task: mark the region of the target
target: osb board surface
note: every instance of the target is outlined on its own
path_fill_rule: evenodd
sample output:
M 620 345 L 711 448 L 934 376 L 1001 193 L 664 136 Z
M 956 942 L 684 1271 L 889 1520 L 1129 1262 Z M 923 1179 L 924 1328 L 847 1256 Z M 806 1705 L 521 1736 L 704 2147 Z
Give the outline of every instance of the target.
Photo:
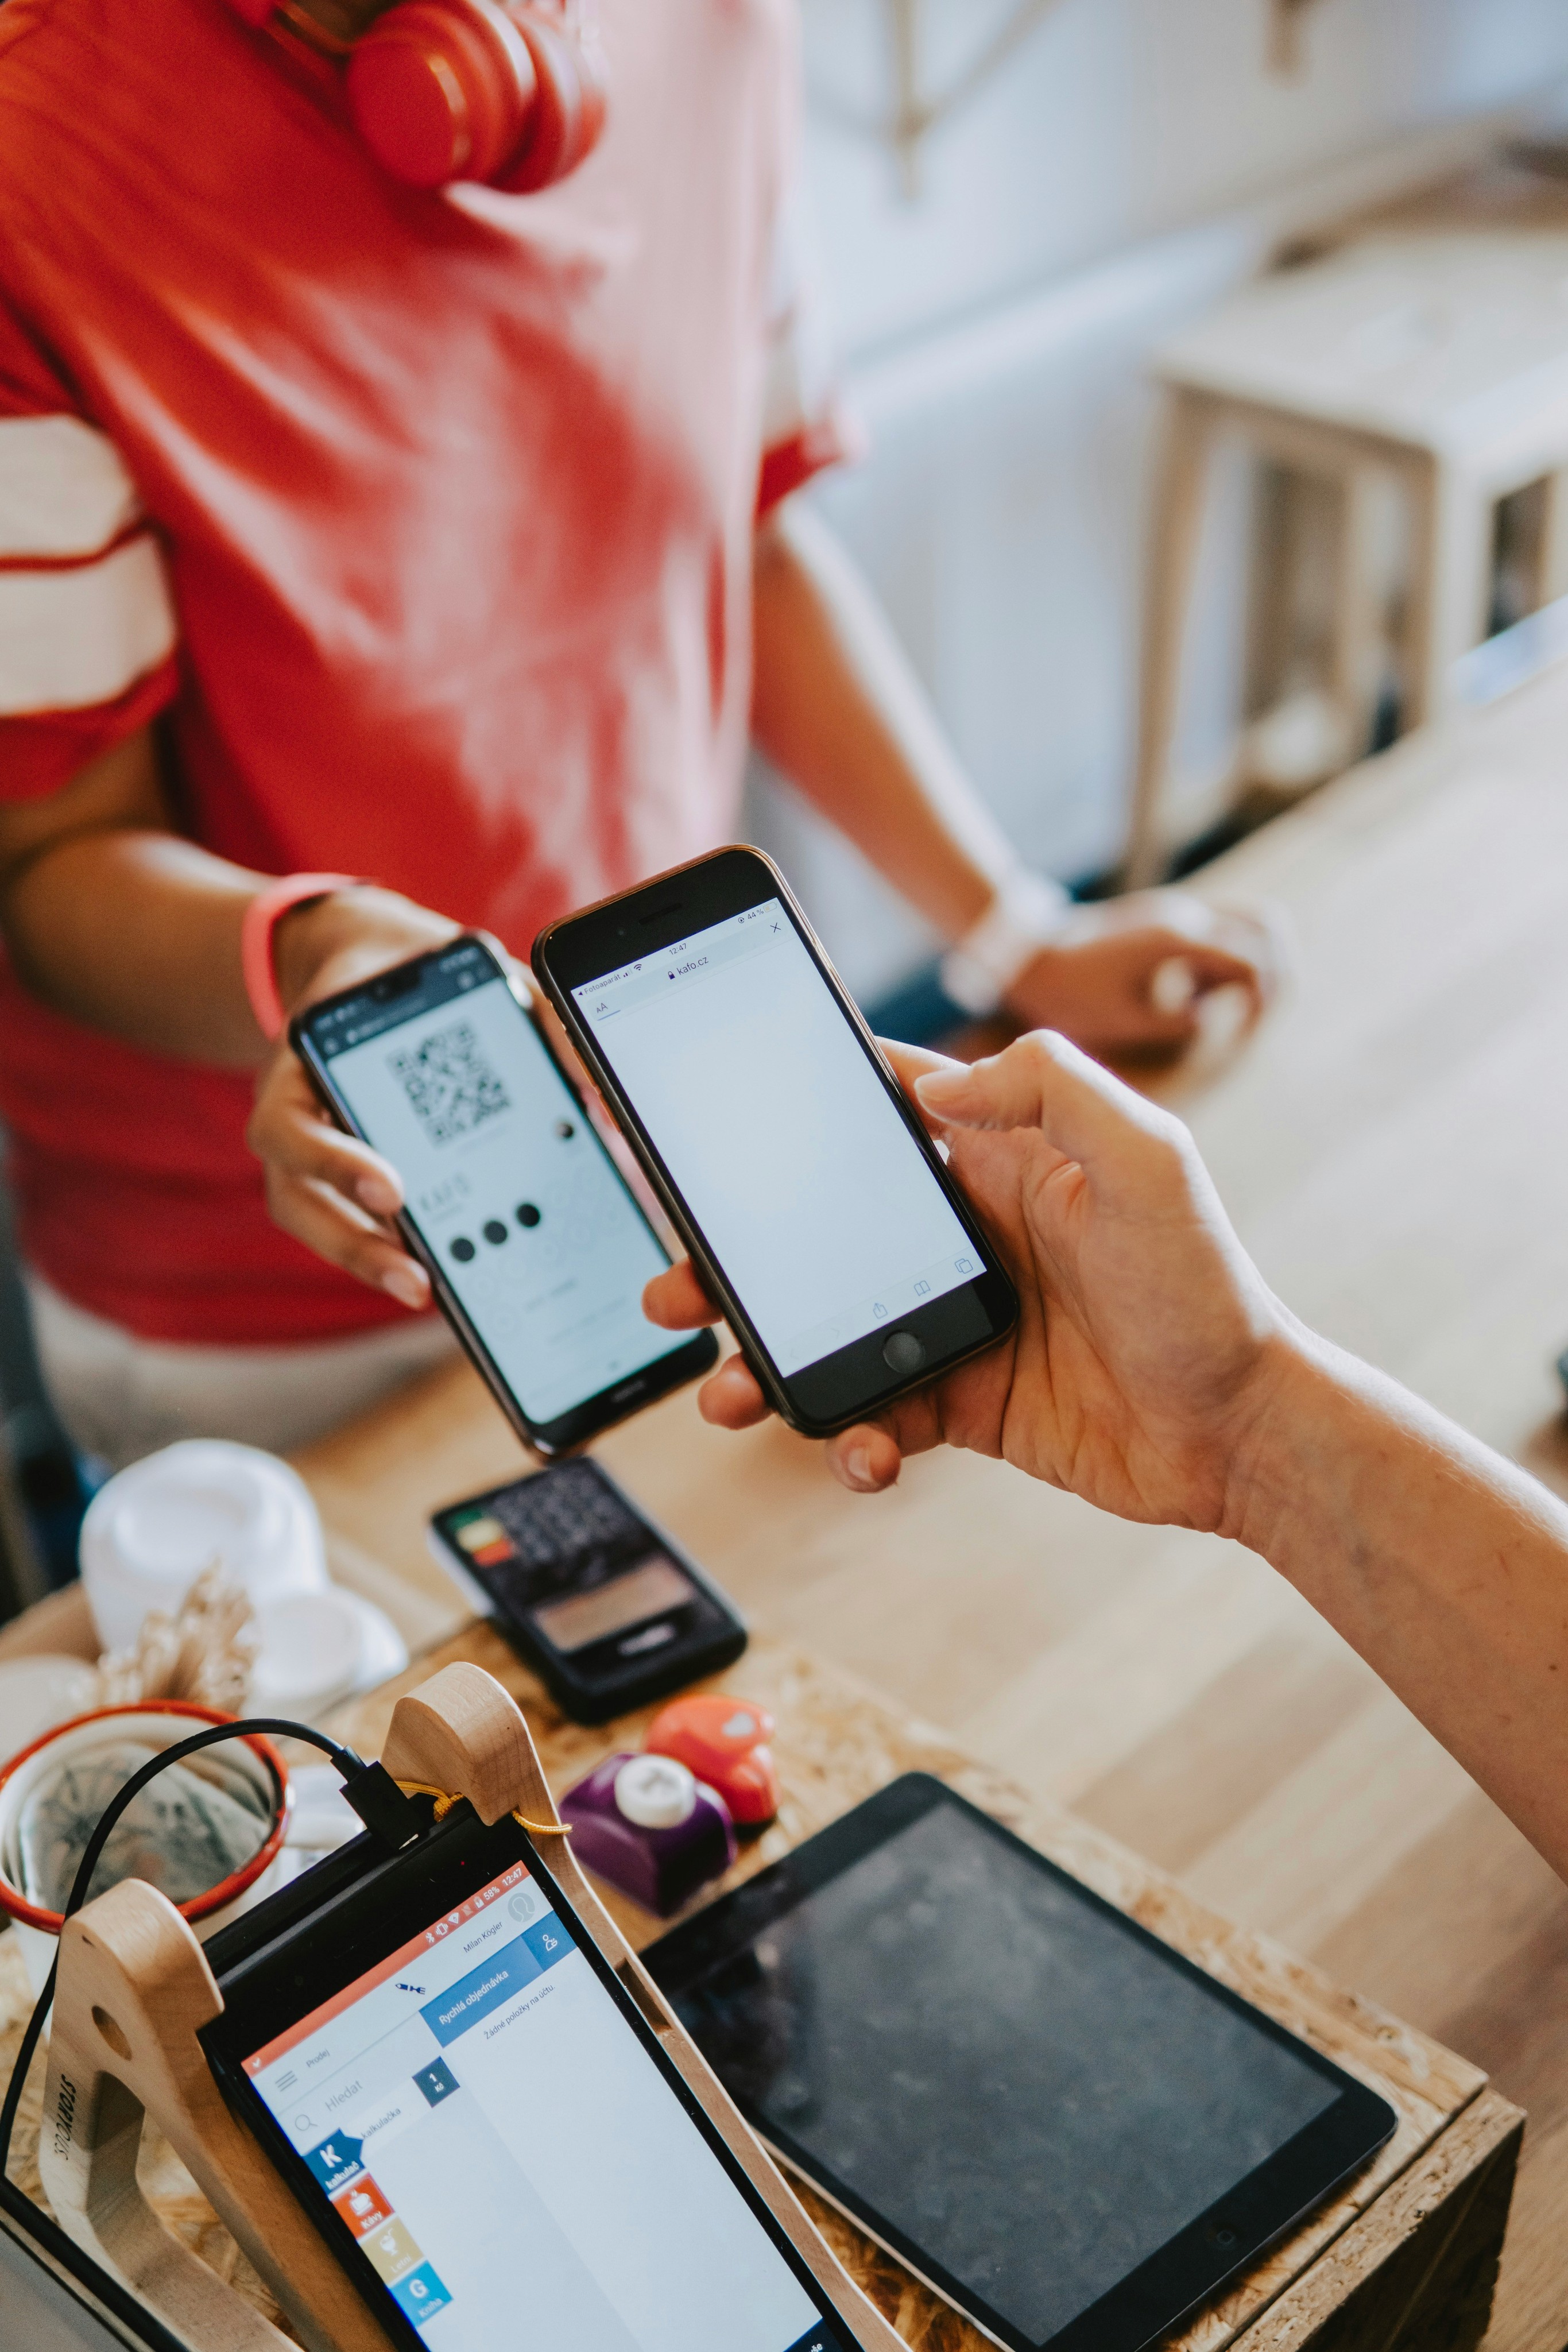
M 1475 2067 L 1270 1945 L 1207 1912 L 1161 1874 L 1084 1823 L 1030 1800 L 1000 1774 L 972 1760 L 944 1734 L 891 1707 L 852 1678 L 788 1644 L 757 1639 L 724 1685 L 774 1712 L 783 1798 L 779 1819 L 745 1849 L 727 1885 L 747 1876 L 905 1770 L 933 1772 L 1010 1827 L 1062 1867 L 1384 2094 L 1399 2116 L 1397 2133 L 1375 2165 L 1172 2342 L 1185 2352 L 1218 2352 L 1280 2294 L 1476 2095 L 1485 2079 Z M 591 1730 L 565 1721 L 514 1653 L 487 1625 L 478 1622 L 421 1658 L 403 1675 L 337 1715 L 332 1728 L 367 1752 L 380 1749 L 396 1697 L 456 1657 L 479 1663 L 513 1692 L 528 1717 L 552 1788 L 559 1793 L 613 1748 L 640 1743 L 645 1715 Z M 917 2352 L 977 2352 L 985 2340 L 802 2184 L 801 2200 L 854 2279 Z M 141 2170 L 148 2193 L 176 2233 L 278 2325 L 285 2325 L 261 2284 L 161 2136 L 149 2132 Z M 0 1937 L 0 2068 L 9 2065 L 30 2002 L 13 1940 Z M 42 2064 L 37 2064 L 24 2111 L 12 2172 L 31 2195 L 40 2195 L 35 2161 Z M 605 1897 L 630 1942 L 642 1947 L 661 1933 L 663 1924 L 608 1889 Z
M 724 1687 L 770 1709 L 779 1722 L 774 1746 L 784 1794 L 779 1821 L 745 1849 L 725 1885 L 739 1883 L 905 1770 L 924 1770 L 944 1780 L 1078 1878 L 1385 2095 L 1400 2118 L 1395 2137 L 1370 2168 L 1176 2339 L 1186 2352 L 1217 2352 L 1282 2291 L 1478 2093 L 1486 2079 L 1477 2068 L 1273 1946 L 1209 1913 L 1162 1874 L 1085 1823 L 1030 1799 L 1004 1776 L 975 1761 L 942 1732 L 890 1706 L 858 1681 L 790 1644 L 756 1636 L 743 1659 L 722 1677 Z M 379 1748 L 398 1695 L 459 1657 L 483 1665 L 514 1694 L 526 1713 L 552 1789 L 558 1795 L 614 1748 L 637 1746 L 651 1711 L 588 1729 L 564 1719 L 516 1653 L 482 1622 L 424 1655 L 409 1672 L 334 1718 L 333 1729 L 366 1751 Z M 920 2352 L 976 2352 L 984 2340 L 804 2186 L 801 2198 L 857 2283 Z M 653 1940 L 665 1926 L 611 1889 L 600 1889 L 623 1933 L 638 1948 Z

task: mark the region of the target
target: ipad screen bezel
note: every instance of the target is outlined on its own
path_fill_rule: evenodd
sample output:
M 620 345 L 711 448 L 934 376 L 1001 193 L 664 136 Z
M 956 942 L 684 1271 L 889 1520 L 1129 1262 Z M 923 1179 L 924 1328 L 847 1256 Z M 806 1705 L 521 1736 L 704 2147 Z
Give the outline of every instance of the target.
M 1103 1919 L 1108 1930 L 1137 1940 L 1337 2086 L 1335 2101 L 1106 2294 L 1047 2339 L 1028 2336 L 1003 2313 L 986 2304 L 902 2229 L 757 2107 L 716 2067 L 749 2124 L 784 2162 L 1009 2352 L 1141 2352 L 1258 2260 L 1261 2253 L 1373 2157 L 1398 2126 L 1394 2109 L 1377 2094 L 1059 1867 L 997 1821 L 931 1775 L 912 1772 L 897 1780 L 790 1853 L 676 1927 L 643 1954 L 643 1962 L 692 2032 L 688 2002 L 712 1973 L 745 1954 L 769 1926 L 941 1804 L 953 1808 L 981 1833 L 1013 1850 Z

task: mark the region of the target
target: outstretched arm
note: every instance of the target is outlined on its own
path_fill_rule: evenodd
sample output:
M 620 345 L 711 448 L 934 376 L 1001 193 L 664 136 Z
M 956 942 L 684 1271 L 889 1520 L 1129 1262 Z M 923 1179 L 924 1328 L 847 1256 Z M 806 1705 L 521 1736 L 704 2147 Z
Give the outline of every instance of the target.
M 846 552 L 805 500 L 796 498 L 774 511 L 758 530 L 754 560 L 755 670 L 752 730 L 768 756 L 948 942 L 958 942 L 986 916 L 1018 860 L 968 782 L 882 611 Z M 1006 1008 L 1023 1024 L 1049 1024 L 1092 1047 L 1180 1045 L 1197 1032 L 1198 999 L 1218 987 L 1240 987 L 1260 1012 L 1275 983 L 1276 946 L 1255 918 L 1217 912 L 1188 893 L 1156 890 L 1070 912 L 1066 929 L 1035 951 L 1008 988 Z M 1154 976 L 1171 965 L 1191 992 L 1162 1003 Z
M 270 1047 L 257 1026 L 242 982 L 240 941 L 244 911 L 270 877 L 216 856 L 179 835 L 149 729 L 116 745 L 51 795 L 0 805 L 0 937 L 25 987 L 67 1016 L 139 1047 L 206 1064 L 260 1072 L 251 1140 L 263 1163 L 275 1221 L 319 1255 L 413 1308 L 429 1306 L 429 1278 L 402 1247 L 390 1221 L 402 1202 L 400 1181 L 386 1161 L 325 1119 L 298 1061 L 286 1046 Z M 453 936 L 455 925 L 391 892 L 362 887 L 300 907 L 286 916 L 275 933 L 275 960 L 282 1001 L 289 1008 L 339 990 Z
M 831 1443 L 830 1460 L 846 1485 L 872 1492 L 895 1480 L 902 1456 L 946 1442 L 997 1455 L 1124 1517 L 1210 1529 L 1256 1549 L 1318 1607 L 1568 1878 L 1568 1512 L 1541 1486 L 1406 1391 L 1304 1328 L 1270 1293 L 1238 1242 L 1187 1131 L 1056 1037 L 1038 1033 L 969 1069 L 894 1047 L 894 1061 L 1010 1267 L 1023 1307 L 1013 1339 Z M 766 1408 L 750 1371 L 734 1358 L 704 1388 L 706 1417 L 732 1427 L 760 1418 Z M 649 1286 L 654 1318 L 680 1328 L 713 1316 L 686 1265 Z
M 1568 1878 L 1568 1512 L 1548 1490 L 1388 1379 L 1341 1350 L 1315 1339 L 1302 1344 L 1291 1382 L 1263 1428 L 1228 1532 L 1263 1556 L 1312 1601 L 1480 1783 L 1564 1878 Z

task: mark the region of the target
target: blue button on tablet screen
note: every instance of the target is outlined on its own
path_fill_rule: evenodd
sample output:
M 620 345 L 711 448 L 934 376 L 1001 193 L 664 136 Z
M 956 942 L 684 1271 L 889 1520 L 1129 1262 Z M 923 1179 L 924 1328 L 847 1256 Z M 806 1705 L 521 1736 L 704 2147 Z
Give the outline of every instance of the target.
M 452 2297 L 444 2284 L 430 2263 L 425 2262 L 390 2286 L 389 2291 L 415 2326 L 422 2326 L 451 2303 Z
M 448 2045 L 509 2000 L 573 1948 L 558 1917 L 534 1926 L 423 2008 L 421 2013 L 440 2044 Z

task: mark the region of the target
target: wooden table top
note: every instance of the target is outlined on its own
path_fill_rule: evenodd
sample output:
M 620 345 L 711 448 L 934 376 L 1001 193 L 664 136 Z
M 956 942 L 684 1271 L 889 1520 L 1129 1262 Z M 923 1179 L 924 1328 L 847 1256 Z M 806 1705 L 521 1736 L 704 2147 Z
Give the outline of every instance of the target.
M 1568 2309 L 1568 2038 L 1559 2027 L 1568 1965 L 1568 1892 L 1438 1746 L 1262 1561 L 1213 1538 L 1124 1525 L 995 1465 L 949 1454 L 913 1463 L 892 1495 L 853 1498 L 829 1480 L 810 1444 L 775 1426 L 733 1438 L 706 1428 L 682 1395 L 611 1435 L 599 1451 L 614 1474 L 713 1570 L 758 1626 L 860 1676 L 1049 1805 L 1065 1805 L 1166 1870 L 1214 1911 L 1262 1931 L 1478 2063 L 1531 2117 L 1488 2352 L 1562 2352 Z M 1286 908 L 1300 938 L 1300 979 L 1253 1048 L 1207 1089 L 1191 1072 L 1162 1088 L 1190 1120 L 1244 1240 L 1280 1294 L 1322 1330 L 1379 1363 L 1568 1496 L 1568 1440 L 1552 1361 L 1568 1338 L 1568 1089 L 1563 1082 L 1568 1046 L 1568 672 L 1560 670 L 1353 773 L 1205 874 L 1209 894 L 1264 892 Z M 417 1643 L 451 1633 L 463 1612 L 424 1548 L 429 1510 L 521 1469 L 521 1453 L 466 1370 L 454 1368 L 301 1457 L 334 1538 L 334 1572 L 382 1598 Z
M 1175 384 L 1423 448 L 1480 469 L 1551 464 L 1562 452 L 1558 382 L 1568 361 L 1568 325 L 1553 292 L 1568 262 L 1568 237 L 1560 233 L 1472 229 L 1360 239 L 1310 268 L 1275 273 L 1249 284 L 1162 345 L 1153 358 L 1157 374 Z
M 998 1465 L 948 1454 L 913 1463 L 892 1495 L 853 1498 L 829 1480 L 811 1445 L 774 1426 L 733 1438 L 705 1428 L 686 1394 L 614 1433 L 599 1450 L 612 1471 L 719 1577 L 758 1631 L 731 1682 L 779 1705 L 792 1725 L 787 1829 L 799 1835 L 909 1762 L 947 1772 L 1106 1891 L 1396 2088 L 1406 2136 L 1465 2105 L 1478 2076 L 1425 2037 L 1460 2053 L 1531 2114 L 1488 2352 L 1562 2352 L 1568 2324 L 1568 2038 L 1559 2026 L 1568 1970 L 1568 1892 L 1453 1762 L 1262 1561 L 1196 1534 L 1124 1526 Z M 1209 892 L 1265 892 L 1289 910 L 1300 937 L 1301 979 L 1252 1050 L 1205 1088 L 1193 1070 L 1159 1088 L 1189 1118 L 1242 1236 L 1281 1296 L 1319 1328 L 1381 1364 L 1568 1496 L 1568 1440 L 1552 1360 L 1568 1337 L 1568 798 L 1560 772 L 1568 734 L 1568 671 L 1358 771 L 1208 871 Z M 449 1641 L 467 1612 L 425 1549 L 428 1513 L 524 1468 L 523 1455 L 469 1371 L 454 1366 L 299 1457 L 329 1527 L 334 1574 L 382 1601 L 418 1649 Z M 601 1752 L 605 1738 L 556 1725 L 549 1752 L 558 1780 Z M 900 2322 L 914 2340 L 958 2341 L 912 2305 Z M 1228 1920 L 1317 1964 L 1302 1971 L 1224 1924 Z M 1418 2029 L 1411 2034 L 1333 1987 L 1347 1985 Z M 480 1630 L 491 1663 L 526 1689 L 508 1653 Z

